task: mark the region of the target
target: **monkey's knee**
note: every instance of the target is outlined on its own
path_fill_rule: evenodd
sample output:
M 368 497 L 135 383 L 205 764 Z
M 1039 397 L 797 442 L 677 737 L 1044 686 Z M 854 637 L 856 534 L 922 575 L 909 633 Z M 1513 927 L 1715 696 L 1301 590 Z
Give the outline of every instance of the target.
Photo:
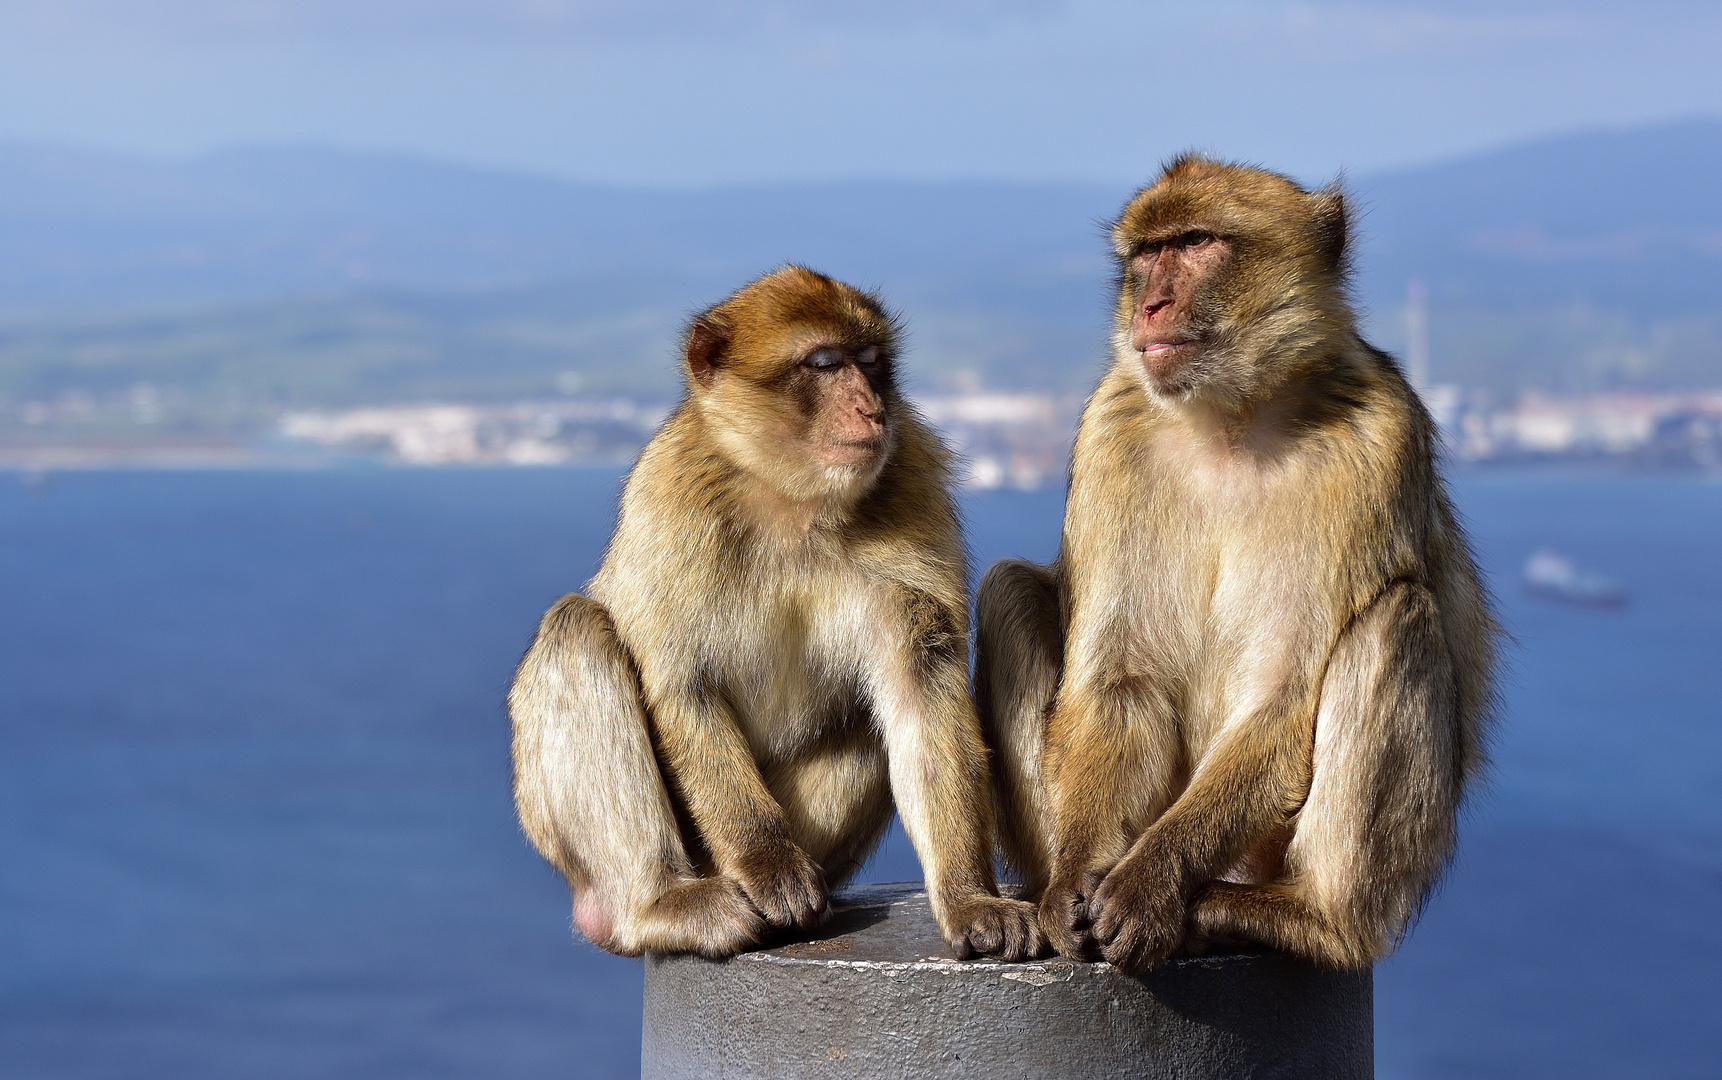
M 984 574 L 976 593 L 977 620 L 980 633 L 1015 638 L 1025 635 L 1044 642 L 1048 637 L 1055 637 L 1058 626 L 1058 590 L 1056 578 L 1050 568 L 1022 560 L 1009 559 L 996 562 Z
M 637 956 L 646 951 L 665 953 L 692 952 L 715 959 L 733 955 L 763 940 L 769 928 L 735 881 L 722 876 L 678 881 L 639 907 L 619 914 L 607 937 L 602 942 L 587 936 L 602 948 L 620 955 Z
M 537 641 L 554 648 L 597 652 L 609 657 L 624 658 L 627 652 L 617 636 L 615 626 L 608 610 L 600 603 L 579 593 L 569 593 L 559 598 L 542 617 Z
M 573 592 L 560 598 L 543 614 L 536 636 L 519 665 L 509 693 L 509 706 L 517 725 L 545 712 L 579 706 L 583 700 L 601 702 L 603 708 L 620 704 L 625 711 L 638 712 L 639 678 L 633 658 L 619 638 L 609 613 L 601 603 Z

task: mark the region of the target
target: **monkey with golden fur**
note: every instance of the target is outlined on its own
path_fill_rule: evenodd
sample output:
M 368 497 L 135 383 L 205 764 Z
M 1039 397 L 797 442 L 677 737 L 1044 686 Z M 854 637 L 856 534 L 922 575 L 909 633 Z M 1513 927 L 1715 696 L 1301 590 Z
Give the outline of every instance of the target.
M 951 491 L 946 447 L 896 391 L 897 324 L 874 296 L 792 265 L 759 279 L 695 318 L 683 339 L 687 394 L 629 473 L 608 554 L 584 595 L 565 595 L 545 616 L 510 690 L 517 811 L 527 835 L 570 882 L 579 932 L 615 954 L 688 951 L 721 958 L 761 941 L 770 927 L 809 930 L 822 919 L 829 891 L 858 870 L 897 810 L 923 864 L 933 913 L 959 958 L 978 952 L 1014 959 L 1048 952 L 1033 905 L 996 895 L 986 751 L 968 688 L 967 561 Z
M 1130 201 L 1110 230 L 1119 269 L 1112 364 L 1083 413 L 1074 454 L 1060 553 L 1051 567 L 1010 560 L 992 566 L 979 588 L 977 701 L 996 752 L 1002 839 L 1056 949 L 1070 957 L 1098 953 L 1131 974 L 1216 943 L 1258 943 L 1331 966 L 1362 967 L 1394 948 L 1452 855 L 1459 804 L 1486 763 L 1496 623 L 1434 462 L 1437 436 L 1430 418 L 1392 360 L 1360 338 L 1347 297 L 1349 215 L 1339 189 L 1307 191 L 1277 174 L 1185 155 Z

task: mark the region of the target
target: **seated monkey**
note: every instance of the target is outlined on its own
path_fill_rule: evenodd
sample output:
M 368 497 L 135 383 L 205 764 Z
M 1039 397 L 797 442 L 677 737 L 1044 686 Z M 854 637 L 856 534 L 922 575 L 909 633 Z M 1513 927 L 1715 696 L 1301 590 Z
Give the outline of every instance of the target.
M 510 691 L 518 816 L 539 851 L 569 879 L 580 933 L 610 952 L 683 951 L 726 956 L 761 940 L 770 927 L 810 929 L 823 917 L 830 890 L 854 873 L 877 843 L 895 806 L 923 864 L 932 911 L 956 953 L 1020 958 L 1046 950 L 1033 906 L 996 895 L 986 753 L 968 687 L 966 563 L 943 444 L 896 392 L 897 326 L 875 297 L 793 265 L 756 281 L 692 320 L 683 340 L 687 394 L 630 471 L 613 540 L 585 595 L 567 595 L 546 614 Z
M 1451 856 L 1459 803 L 1485 763 L 1495 632 L 1488 601 L 1435 467 L 1436 428 L 1392 359 L 1361 340 L 1347 298 L 1348 216 L 1339 190 L 1305 191 L 1282 175 L 1184 156 L 1129 202 L 1111 230 L 1119 276 L 1112 365 L 1085 409 L 1076 443 L 1060 553 L 1051 567 L 1010 560 L 992 567 L 979 589 L 977 700 L 997 754 L 1005 849 L 1041 906 L 1043 927 L 1064 955 L 1099 954 L 1130 973 L 1216 940 L 1265 944 L 1332 966 L 1365 966 L 1395 946 Z

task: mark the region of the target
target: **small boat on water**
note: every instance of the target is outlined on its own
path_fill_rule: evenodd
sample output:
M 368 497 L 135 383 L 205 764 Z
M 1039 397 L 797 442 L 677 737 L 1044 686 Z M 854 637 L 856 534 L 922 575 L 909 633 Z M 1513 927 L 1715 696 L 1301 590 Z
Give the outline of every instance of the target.
M 1522 574 L 1522 582 L 1527 592 L 1540 597 L 1584 606 L 1613 608 L 1624 605 L 1627 599 L 1626 592 L 1620 584 L 1604 576 L 1580 569 L 1570 558 L 1547 548 L 1536 551 L 1525 564 Z

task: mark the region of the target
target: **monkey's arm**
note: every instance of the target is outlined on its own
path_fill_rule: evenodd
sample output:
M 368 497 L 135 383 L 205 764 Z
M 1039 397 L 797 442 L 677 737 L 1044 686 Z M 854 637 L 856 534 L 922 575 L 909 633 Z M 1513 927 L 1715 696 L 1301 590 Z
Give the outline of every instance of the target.
M 827 890 L 822 870 L 792 840 L 784 812 L 771 794 L 732 712 L 717 692 L 696 684 L 679 686 L 654 696 L 649 705 L 670 778 L 721 873 L 736 880 L 756 908 L 773 926 L 809 929 L 817 924 L 826 907 Z
M 898 813 L 922 863 L 931 906 L 945 937 L 961 960 L 979 952 L 1014 960 L 1044 955 L 1049 950 L 1032 904 L 999 897 L 992 864 L 993 830 L 986 749 L 968 686 L 965 658 L 957 647 L 962 633 L 954 618 L 934 621 L 942 628 L 934 633 L 917 632 L 913 611 L 906 648 L 886 650 L 875 659 L 871 680 L 875 716 L 885 737 L 892 789 Z
M 1182 795 L 1146 830 L 1094 891 L 1088 910 L 1094 936 L 1107 960 L 1127 973 L 1138 973 L 1160 964 L 1183 942 L 1188 906 L 1197 889 L 1218 877 L 1258 842 L 1283 825 L 1307 795 L 1310 785 L 1316 699 L 1313 679 L 1296 678 L 1269 701 L 1221 734 L 1217 745 L 1203 761 Z

